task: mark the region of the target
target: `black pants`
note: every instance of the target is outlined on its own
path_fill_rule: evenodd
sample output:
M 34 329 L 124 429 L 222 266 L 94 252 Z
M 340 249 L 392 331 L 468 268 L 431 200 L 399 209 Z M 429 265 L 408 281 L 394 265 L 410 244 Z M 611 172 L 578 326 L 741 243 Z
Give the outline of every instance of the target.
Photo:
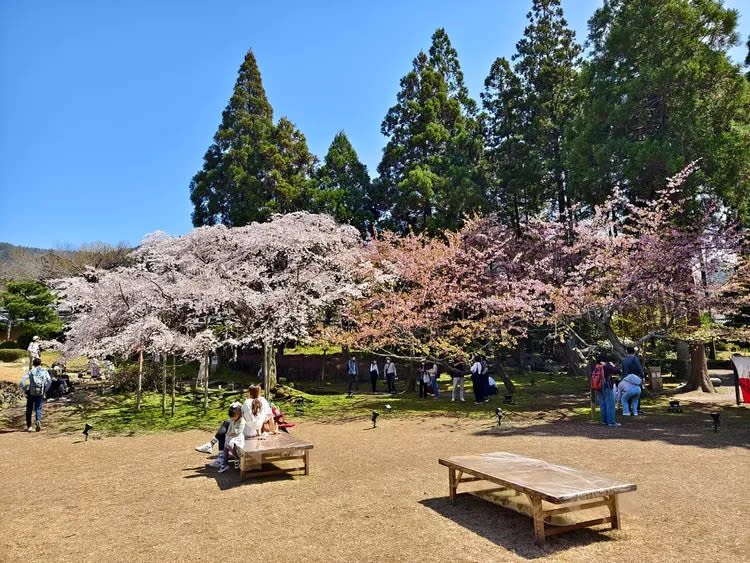
M 378 377 L 378 372 L 370 371 L 372 372 L 369 372 L 371 388 L 372 392 L 376 392 L 376 388 Z
M 358 378 L 358 374 L 350 374 L 352 373 L 348 374 L 348 393 L 351 394 L 353 387 L 357 392 L 359 389 Z
M 387 373 L 386 377 L 388 388 L 389 393 L 393 395 L 395 395 L 396 391 L 395 384 L 395 375 L 393 374 L 388 375 Z
M 225 443 L 226 435 L 231 421 L 228 419 L 223 422 L 221 426 L 215 435 L 215 437 L 218 441 L 219 451 L 223 451 Z
M 471 377 L 475 399 L 477 403 L 483 402 L 485 397 L 484 394 L 484 386 L 482 382 L 482 376 L 477 374 L 472 374 Z
M 419 398 L 426 398 L 427 393 L 426 390 L 427 385 L 422 378 L 420 374 L 418 383 L 419 387 Z

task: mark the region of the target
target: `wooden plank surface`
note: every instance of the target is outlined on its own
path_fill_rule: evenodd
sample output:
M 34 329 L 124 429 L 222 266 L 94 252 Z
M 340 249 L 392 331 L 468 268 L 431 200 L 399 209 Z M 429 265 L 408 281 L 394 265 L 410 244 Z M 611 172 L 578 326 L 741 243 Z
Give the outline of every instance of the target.
M 505 452 L 496 452 L 477 455 L 448 457 L 439 459 L 439 463 L 450 468 L 466 472 L 498 484 L 533 495 L 556 504 L 607 496 L 636 490 L 636 485 L 619 481 L 585 471 Z
M 306 441 L 285 433 L 265 436 L 265 439 L 251 438 L 246 438 L 244 446 L 238 449 L 241 454 L 270 454 L 276 452 L 290 450 L 313 449 L 312 443 Z

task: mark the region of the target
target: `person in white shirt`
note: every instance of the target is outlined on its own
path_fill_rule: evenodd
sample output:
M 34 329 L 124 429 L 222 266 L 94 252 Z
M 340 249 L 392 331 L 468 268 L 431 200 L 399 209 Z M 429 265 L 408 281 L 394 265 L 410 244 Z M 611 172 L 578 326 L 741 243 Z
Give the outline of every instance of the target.
M 377 381 L 379 377 L 379 370 L 376 359 L 373 359 L 369 367 L 369 373 L 372 393 L 376 392 Z
M 29 370 L 31 370 L 33 366 L 33 359 L 40 359 L 41 347 L 39 341 L 40 340 L 38 336 L 34 336 L 32 340 L 29 344 L 27 348 L 28 355 L 29 359 Z
M 32 432 L 32 412 L 35 412 L 35 428 L 38 433 L 41 429 L 42 412 L 43 398 L 51 384 L 51 378 L 46 370 L 41 367 L 41 361 L 38 357 L 33 360 L 33 368 L 29 370 L 21 380 L 19 385 L 27 396 L 26 411 L 26 428 L 27 432 Z
M 485 402 L 484 390 L 484 386 L 482 383 L 482 375 L 483 367 L 481 362 L 481 358 L 477 356 L 470 369 L 473 388 L 475 396 L 475 404 L 480 404 Z
M 256 385 L 251 385 L 248 390 L 248 397 L 242 406 L 242 410 L 243 416 L 246 422 L 245 433 L 246 437 L 251 438 L 261 436 L 263 432 L 276 433 L 275 423 L 272 410 L 267 400 L 261 396 L 261 387 Z
M 395 380 L 397 376 L 397 372 L 395 364 L 392 362 L 391 358 L 386 358 L 386 362 L 384 366 L 384 373 L 388 386 L 388 390 L 391 395 L 395 396 L 396 392 L 395 385 Z

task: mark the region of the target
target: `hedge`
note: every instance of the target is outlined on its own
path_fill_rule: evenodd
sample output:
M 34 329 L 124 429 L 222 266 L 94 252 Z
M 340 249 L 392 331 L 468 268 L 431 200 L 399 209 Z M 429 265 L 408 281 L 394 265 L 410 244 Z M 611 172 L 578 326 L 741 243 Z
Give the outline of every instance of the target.
M 27 351 L 20 349 L 0 349 L 0 361 L 5 362 L 13 362 L 19 359 L 25 358 L 27 355 Z

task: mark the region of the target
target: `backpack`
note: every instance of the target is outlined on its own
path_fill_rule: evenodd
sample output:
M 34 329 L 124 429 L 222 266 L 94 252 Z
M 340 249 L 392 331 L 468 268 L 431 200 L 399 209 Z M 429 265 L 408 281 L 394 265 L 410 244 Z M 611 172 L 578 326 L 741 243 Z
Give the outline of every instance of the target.
M 34 379 L 34 375 L 32 371 L 29 371 L 29 380 L 28 395 L 31 397 L 38 397 L 43 396 L 44 392 L 44 382 L 43 378 L 36 380 Z
M 603 386 L 604 376 L 604 371 L 603 366 L 597 364 L 593 369 L 591 377 L 591 389 L 596 390 L 601 390 Z

